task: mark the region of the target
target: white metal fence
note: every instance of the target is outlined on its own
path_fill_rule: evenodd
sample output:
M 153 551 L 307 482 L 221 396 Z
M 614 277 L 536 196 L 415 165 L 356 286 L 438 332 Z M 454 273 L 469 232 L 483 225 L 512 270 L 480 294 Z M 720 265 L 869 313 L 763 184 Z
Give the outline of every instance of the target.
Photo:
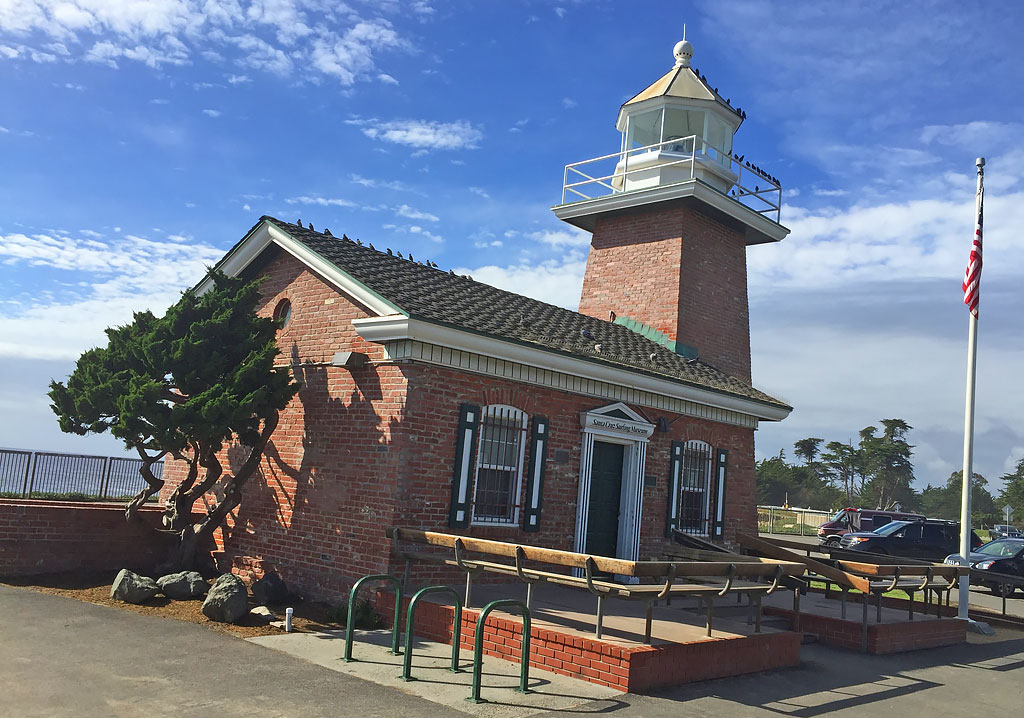
M 828 521 L 834 512 L 802 508 L 792 508 L 772 506 L 757 506 L 758 530 L 761 533 L 810 536 L 815 536 L 819 525 Z

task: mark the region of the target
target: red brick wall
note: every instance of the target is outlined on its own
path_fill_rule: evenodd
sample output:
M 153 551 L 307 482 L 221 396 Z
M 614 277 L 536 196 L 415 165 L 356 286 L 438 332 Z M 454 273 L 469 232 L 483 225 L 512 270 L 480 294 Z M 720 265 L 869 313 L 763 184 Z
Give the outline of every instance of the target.
M 525 533 L 518 527 L 472 527 L 471 534 L 569 549 L 573 546 L 581 442 L 580 413 L 612 402 L 418 363 L 376 363 L 353 369 L 307 365 L 329 361 L 337 350 L 354 349 L 383 360 L 383 348 L 360 339 L 350 322 L 369 313 L 284 253 L 276 253 L 266 264 L 262 313 L 270 315 L 283 297 L 292 302 L 292 319 L 278 336 L 284 355 L 299 364 L 294 371 L 303 388 L 283 413 L 257 475 L 250 480 L 227 536 L 218 535 L 221 561 L 246 577 L 273 570 L 310 595 L 337 597 L 348 583 L 362 575 L 401 568 L 392 562 L 384 528 L 391 525 L 446 530 L 460 403 L 511 404 L 529 415 L 544 414 L 551 421 L 540 533 Z M 645 488 L 641 557 L 658 557 L 663 549 L 670 445 L 673 440 L 699 439 L 730 451 L 726 514 L 726 538 L 755 528 L 753 430 L 640 409 L 654 423 L 663 414 L 672 425 L 669 433 L 655 433 L 649 444 L 646 473 L 658 482 Z M 167 463 L 165 496 L 182 476 L 184 465 Z M 453 578 L 451 573 L 418 567 L 417 580 Z M 560 465 L 552 460 L 556 449 L 568 450 L 569 462 Z M 239 457 L 225 451 L 225 467 L 237 464 Z
M 160 509 L 146 506 L 139 511 L 139 519 L 131 522 L 125 520 L 124 507 L 118 504 L 0 499 L 0 576 L 14 576 L 77 570 L 114 570 L 125 568 L 147 572 L 168 557 L 169 544 L 165 536 L 154 531 L 159 525 Z
M 523 385 L 516 382 L 427 365 L 413 365 L 406 368 L 409 386 L 405 429 L 410 433 L 410 445 L 419 448 L 403 466 L 399 485 L 398 514 L 409 528 L 431 528 L 446 527 L 460 403 L 468 402 L 482 406 L 490 404 L 510 404 L 530 415 L 541 414 L 550 419 L 548 454 L 541 517 L 541 533 L 523 532 L 519 526 L 474 527 L 462 532 L 502 540 L 536 544 L 568 550 L 573 548 L 582 437 L 580 413 L 613 403 L 563 391 Z M 730 451 L 726 497 L 726 540 L 731 541 L 738 531 L 751 532 L 756 529 L 756 505 L 754 496 L 753 430 L 634 406 L 653 423 L 663 416 L 671 423 L 668 433 L 654 432 L 648 444 L 645 474 L 658 482 L 644 489 L 640 557 L 659 557 L 666 546 L 665 531 L 671 442 L 697 439 Z M 564 449 L 570 454 L 568 463 L 558 464 L 553 461 L 554 451 Z
M 793 632 L 769 632 L 747 636 L 720 637 L 683 644 L 671 643 L 625 646 L 533 626 L 530 635 L 529 664 L 533 667 L 633 693 L 642 693 L 675 685 L 797 665 L 800 659 L 801 635 Z M 522 621 L 490 614 L 484 626 L 482 654 L 520 663 L 522 654 Z M 415 637 L 451 644 L 453 639 L 454 607 L 424 601 L 416 608 Z M 473 652 L 479 611 L 465 608 L 462 615 L 461 638 L 462 660 L 468 658 L 465 651 Z M 375 603 L 387 626 L 393 625 L 394 594 L 377 592 Z M 409 597 L 403 600 L 402 625 L 404 629 Z M 358 644 L 352 652 L 358 658 Z M 412 675 L 417 673 L 414 659 Z
M 703 360 L 728 374 L 750 381 L 750 354 L 745 241 L 741 232 L 693 208 L 657 206 L 639 209 L 633 213 L 598 219 L 589 253 L 579 312 L 607 320 L 610 311 L 639 320 L 688 345 L 695 346 Z
M 247 484 L 242 503 L 230 524 L 229 537 L 218 536 L 223 562 L 248 578 L 275 569 L 290 583 L 314 595 L 336 596 L 351 577 L 379 571 L 387 566 L 388 547 L 384 541 L 382 527 L 393 523 L 395 480 L 402 462 L 402 418 L 406 381 L 399 365 L 366 366 L 352 370 L 322 365 L 340 350 L 362 351 L 374 359 L 383 358 L 383 347 L 365 342 L 355 333 L 350 320 L 369 315 L 364 308 L 346 298 L 289 255 L 278 251 L 263 271 L 265 299 L 259 313 L 270 316 L 280 300 L 287 298 L 292 304 L 292 319 L 277 335 L 284 361 L 296 361 L 295 376 L 303 387 L 282 414 L 259 471 Z M 169 462 L 164 471 L 168 481 L 162 495 L 166 496 L 184 473 L 184 464 Z M 238 464 L 230 449 L 225 452 L 226 467 Z

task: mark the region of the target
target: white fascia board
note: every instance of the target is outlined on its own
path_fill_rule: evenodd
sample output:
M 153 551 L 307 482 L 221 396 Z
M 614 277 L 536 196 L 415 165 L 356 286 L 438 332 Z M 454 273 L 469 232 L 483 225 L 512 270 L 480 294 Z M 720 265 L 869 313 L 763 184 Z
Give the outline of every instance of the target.
M 700 200 L 751 228 L 760 239 L 747 244 L 782 240 L 790 233 L 789 229 L 767 218 L 697 179 L 691 179 L 682 182 L 639 190 L 617 193 L 597 198 L 570 202 L 550 208 L 556 216 L 564 221 L 676 199 L 692 197 Z
M 237 276 L 272 243 L 277 245 L 305 265 L 326 279 L 337 288 L 378 315 L 392 315 L 402 313 L 398 307 L 388 302 L 342 271 L 335 265 L 322 257 L 270 222 L 265 221 L 219 263 L 218 269 L 228 276 Z M 197 293 L 204 294 L 212 285 L 212 278 L 206 277 L 196 288 Z
M 359 318 L 352 321 L 355 330 L 364 340 L 381 343 L 408 339 L 443 346 L 544 369 L 646 391 L 657 394 L 753 416 L 763 420 L 779 421 L 789 416 L 790 410 L 669 380 L 642 374 L 541 349 L 501 340 L 403 316 Z

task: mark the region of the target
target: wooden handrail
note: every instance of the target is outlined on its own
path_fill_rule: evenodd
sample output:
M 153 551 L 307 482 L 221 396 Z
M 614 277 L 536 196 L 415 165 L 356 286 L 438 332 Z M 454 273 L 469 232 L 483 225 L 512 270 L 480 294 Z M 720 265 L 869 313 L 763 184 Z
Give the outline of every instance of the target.
M 786 560 L 769 562 L 751 561 L 633 561 L 479 538 L 405 528 L 390 527 L 385 531 L 388 538 L 394 538 L 397 532 L 401 539 L 437 547 L 454 548 L 457 541 L 461 548 L 467 551 L 516 559 L 518 554 L 520 558 L 550 564 L 575 568 L 586 569 L 588 560 L 592 560 L 592 567 L 602 573 L 639 577 L 664 577 L 672 571 L 679 577 L 691 576 L 718 577 L 733 575 L 737 577 L 773 577 L 781 565 L 787 575 L 801 575 L 805 569 L 804 562 Z

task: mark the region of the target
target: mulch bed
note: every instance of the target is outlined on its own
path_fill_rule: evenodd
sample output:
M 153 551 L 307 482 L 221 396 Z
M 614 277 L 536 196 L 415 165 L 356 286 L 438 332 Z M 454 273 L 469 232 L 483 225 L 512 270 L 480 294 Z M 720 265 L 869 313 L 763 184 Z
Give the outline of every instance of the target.
M 2 584 L 130 611 L 144 615 L 157 616 L 203 625 L 215 630 L 241 638 L 282 634 L 283 628 L 266 625 L 249 614 L 235 624 L 228 624 L 211 621 L 201 611 L 203 599 L 185 600 L 174 600 L 159 596 L 137 605 L 111 599 L 109 594 L 116 572 L 66 572 L 0 579 Z M 310 632 L 345 629 L 327 619 L 329 606 L 325 603 L 300 600 L 289 605 L 294 609 L 293 632 Z M 286 606 L 268 606 L 278 619 L 283 621 Z M 250 595 L 250 608 L 257 606 Z

